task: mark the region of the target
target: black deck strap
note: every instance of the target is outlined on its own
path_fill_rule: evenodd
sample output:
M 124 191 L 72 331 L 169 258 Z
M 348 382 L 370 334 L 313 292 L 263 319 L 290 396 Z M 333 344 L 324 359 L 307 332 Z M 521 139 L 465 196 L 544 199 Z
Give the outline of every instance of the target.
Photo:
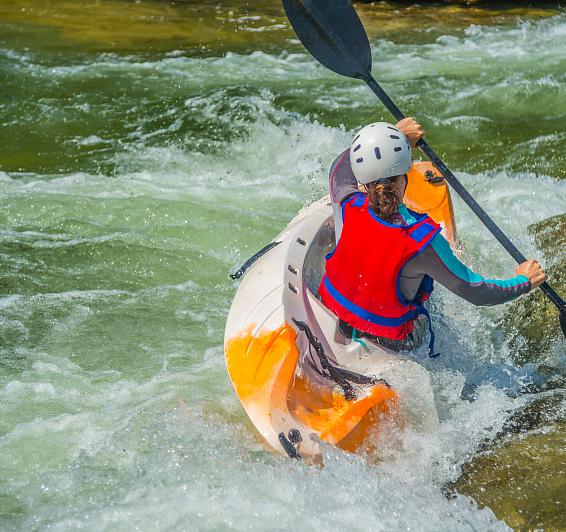
M 302 457 L 293 444 L 285 435 L 283 431 L 277 436 L 283 448 L 289 457 L 294 459 L 301 460 Z
M 330 362 L 325 354 L 323 346 L 313 334 L 309 327 L 305 322 L 292 318 L 293 323 L 306 335 L 310 345 L 315 351 L 320 361 L 322 368 L 327 372 L 328 376 L 342 388 L 345 398 L 349 400 L 355 399 L 356 395 L 351 384 Z
M 320 361 L 322 367 L 327 372 L 329 377 L 341 387 L 347 400 L 352 400 L 356 398 L 356 394 L 351 383 L 368 385 L 371 384 L 382 384 L 390 388 L 390 386 L 384 379 L 377 379 L 361 374 L 356 373 L 346 369 L 334 366 L 329 360 L 325 353 L 322 345 L 319 341 L 313 334 L 308 325 L 304 322 L 292 318 L 293 323 L 306 335 L 310 345 L 313 347 Z
M 308 325 L 304 322 L 292 318 L 292 320 L 299 329 L 306 335 L 310 345 L 313 347 L 319 358 L 321 365 L 327 372 L 330 378 L 333 380 L 343 389 L 345 397 L 350 400 L 355 399 L 356 395 L 350 383 L 365 385 L 383 384 L 388 388 L 392 387 L 383 379 L 379 379 L 347 370 L 347 369 L 335 366 L 331 364 L 321 344 L 313 334 Z
M 335 367 L 335 370 L 342 374 L 342 376 L 350 382 L 357 384 L 364 385 L 372 385 L 381 384 L 385 386 L 390 389 L 391 387 L 388 382 L 384 379 L 379 379 L 365 375 L 361 374 L 339 367 Z
M 280 241 L 275 241 L 270 243 L 264 247 L 251 257 L 234 273 L 229 275 L 231 279 L 236 280 L 241 278 L 248 268 L 256 262 L 260 258 L 269 251 L 277 245 L 281 243 Z

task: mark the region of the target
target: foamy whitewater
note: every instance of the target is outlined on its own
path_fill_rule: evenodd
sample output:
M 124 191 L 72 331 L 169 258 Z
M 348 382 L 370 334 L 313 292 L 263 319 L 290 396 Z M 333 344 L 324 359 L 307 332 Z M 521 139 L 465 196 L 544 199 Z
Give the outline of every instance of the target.
M 362 123 L 388 117 L 362 84 L 338 78 L 320 67 L 294 44 L 272 56 L 263 52 L 196 58 L 172 53 L 149 58 L 96 53 L 86 57 L 48 55 L 3 40 L 0 52 L 1 77 L 10 72 L 9 87 L 28 87 L 22 98 L 1 101 L 4 124 L 21 145 L 28 131 L 45 155 L 0 174 L 2 295 L 0 303 L 0 528 L 11 530 L 266 530 L 506 530 L 489 508 L 481 509 L 466 495 L 447 496 L 445 486 L 459 477 L 461 465 L 496 435 L 513 412 L 546 393 L 521 395 L 526 383 L 541 381 L 536 365 L 514 366 L 499 320 L 505 308 L 474 308 L 438 287 L 432 303 L 441 358 L 428 360 L 425 347 L 413 355 L 431 372 L 441 424 L 437 433 L 406 432 L 385 438 L 382 464 L 326 447 L 324 469 L 270 455 L 255 434 L 231 386 L 224 365 L 222 340 L 225 320 L 236 286 L 227 275 L 278 233 L 300 208 L 326 193 L 328 166 Z M 566 51 L 555 43 L 566 36 L 566 16 L 493 27 L 471 26 L 456 35 L 433 36 L 425 43 L 374 41 L 377 75 L 405 108 L 424 122 L 430 139 L 475 197 L 527 255 L 541 256 L 525 227 L 566 211 L 564 134 L 556 121 L 565 114 Z M 511 277 L 515 265 L 462 202 L 454 198 L 463 261 L 490 277 Z M 564 345 L 556 345 L 545 362 L 564 366 Z

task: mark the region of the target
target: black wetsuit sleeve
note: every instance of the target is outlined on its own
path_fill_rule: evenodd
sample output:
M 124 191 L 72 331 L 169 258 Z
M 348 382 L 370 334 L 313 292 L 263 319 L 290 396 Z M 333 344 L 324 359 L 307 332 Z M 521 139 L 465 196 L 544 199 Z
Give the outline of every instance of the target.
M 525 293 L 530 292 L 530 283 L 526 277 L 521 275 L 508 279 L 485 279 L 465 266 L 453 253 L 447 241 L 441 235 L 437 235 L 423 253 L 411 260 L 403 270 L 403 277 L 414 278 L 419 275 L 428 275 L 457 295 L 475 305 L 482 306 L 496 305 L 510 301 Z

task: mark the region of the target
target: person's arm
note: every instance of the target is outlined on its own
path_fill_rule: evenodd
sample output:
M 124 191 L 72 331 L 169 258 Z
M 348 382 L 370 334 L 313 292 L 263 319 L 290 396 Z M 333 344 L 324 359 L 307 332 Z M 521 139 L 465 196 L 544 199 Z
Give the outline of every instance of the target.
M 412 259 L 406 267 L 408 275 L 418 273 L 428 275 L 457 295 L 475 305 L 487 306 L 500 304 L 514 299 L 521 295 L 530 291 L 532 287 L 539 286 L 545 278 L 544 273 L 536 261 L 528 261 L 517 268 L 517 276 L 507 279 L 486 279 L 471 270 L 457 259 L 444 236 L 438 234 L 422 254 Z
M 404 296 L 408 288 L 411 292 L 418 288 L 414 284 L 415 279 L 419 283 L 423 275 L 427 275 L 440 283 L 457 295 L 476 305 L 494 305 L 510 301 L 539 286 L 546 280 L 546 275 L 538 262 L 534 260 L 528 260 L 517 267 L 516 276 L 509 279 L 485 279 L 480 275 L 474 272 L 457 259 L 445 238 L 438 234 L 424 252 L 413 259 L 403 269 L 402 276 L 405 286 L 405 291 L 401 286 Z M 425 133 L 421 125 L 414 118 L 408 117 L 397 123 L 397 127 L 404 133 L 413 148 Z M 409 213 L 402 204 L 399 211 L 407 222 Z
M 341 205 L 347 199 L 359 192 L 358 183 L 351 168 L 349 149 L 338 156 L 332 164 L 329 174 L 329 180 L 331 200 L 333 204 Z
M 342 203 L 355 194 L 359 193 L 358 184 L 351 168 L 349 149 L 343 152 L 333 163 L 330 170 L 329 177 L 330 192 L 335 228 L 336 243 L 340 238 L 343 226 L 342 211 Z

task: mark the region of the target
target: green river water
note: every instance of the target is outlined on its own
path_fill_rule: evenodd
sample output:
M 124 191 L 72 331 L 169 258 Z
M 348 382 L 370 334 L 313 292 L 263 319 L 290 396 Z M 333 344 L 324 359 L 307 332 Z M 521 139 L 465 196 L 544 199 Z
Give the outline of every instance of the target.
M 325 450 L 325 468 L 310 467 L 271 455 L 257 438 L 234 393 L 223 365 L 223 329 L 236 285 L 227 275 L 278 233 L 300 208 L 326 193 L 328 166 L 362 124 L 389 117 L 361 83 L 338 77 L 316 64 L 297 43 L 277 1 L 190 1 L 171 4 L 155 1 L 1 0 L 0 9 L 0 530 L 329 530 L 494 530 L 541 527 L 566 530 L 565 349 L 558 339 L 531 346 L 519 365 L 503 325 L 504 307 L 477 309 L 438 289 L 432 306 L 443 356 L 430 362 L 421 352 L 414 355 L 431 371 L 441 425 L 436 433 L 407 432 L 378 467 L 331 448 Z M 374 74 L 405 110 L 424 124 L 429 140 L 488 211 L 528 255 L 543 257 L 528 226 L 566 213 L 566 8 L 386 4 L 359 6 L 375 54 Z M 505 278 L 514 272 L 513 262 L 455 197 L 458 228 L 466 262 L 486 275 Z M 564 260 L 563 233 L 552 239 L 545 254 Z M 480 452 L 473 466 L 464 465 Z

